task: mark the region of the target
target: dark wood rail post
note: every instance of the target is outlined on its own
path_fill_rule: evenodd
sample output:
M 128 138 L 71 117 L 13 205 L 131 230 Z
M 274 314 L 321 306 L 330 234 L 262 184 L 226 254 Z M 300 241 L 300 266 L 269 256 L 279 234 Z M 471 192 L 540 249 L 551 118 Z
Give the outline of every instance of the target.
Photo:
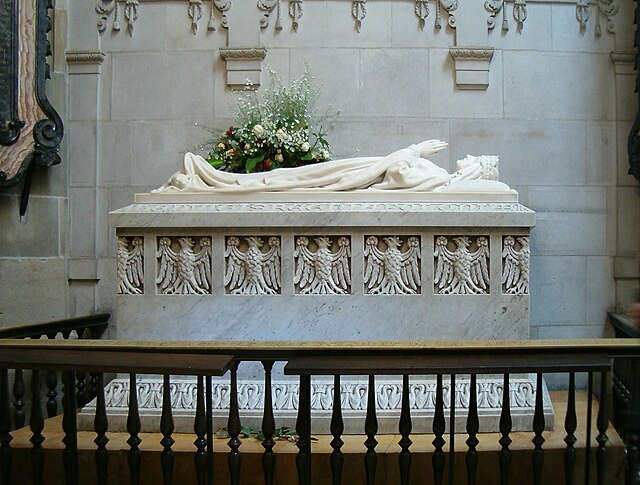
M 311 375 L 300 375 L 298 416 L 296 423 L 296 431 L 298 435 L 297 446 L 299 450 L 296 461 L 299 483 L 299 485 L 311 485 L 312 476 L 311 471 Z
M 12 452 L 10 445 L 12 438 L 10 431 L 10 415 L 8 370 L 4 368 L 0 370 L 0 485 L 9 485 L 11 478 Z
M 238 403 L 237 370 L 240 362 L 235 362 L 230 373 L 230 402 L 228 422 L 227 427 L 229 438 L 228 445 L 230 449 L 228 457 L 228 463 L 232 485 L 239 485 L 240 473 L 241 456 L 238 448 L 242 445 L 239 435 L 242 429 L 239 412 Z
M 334 379 L 333 407 L 330 428 L 333 438 L 330 444 L 333 450 L 330 457 L 330 463 L 332 474 L 332 485 L 341 485 L 344 457 L 341 449 L 344 443 L 341 437 L 344 431 L 344 424 L 342 415 L 341 398 L 341 391 L 340 376 L 335 374 Z
M 42 444 L 45 439 L 42 433 L 44 426 L 44 422 L 41 404 L 39 370 L 35 369 L 32 372 L 31 384 L 32 404 L 30 419 L 30 427 L 32 434 L 30 441 L 33 445 L 31 452 L 31 461 L 33 477 L 33 483 L 39 485 L 43 483 L 43 468 L 45 456 Z
M 276 458 L 273 449 L 275 442 L 273 438 L 275 431 L 275 422 L 273 410 L 272 393 L 272 374 L 273 361 L 263 361 L 262 363 L 264 368 L 265 376 L 264 401 L 264 408 L 262 424 L 262 430 L 264 437 L 262 444 L 264 450 L 262 460 L 265 485 L 272 485 L 274 478 L 275 462 Z
M 76 402 L 75 385 L 75 373 L 72 371 L 65 371 L 62 376 L 63 384 L 63 417 L 62 426 L 65 434 L 62 440 L 65 445 L 63 453 L 63 458 L 66 480 L 67 485 L 79 485 L 79 479 L 78 457 L 77 440 Z

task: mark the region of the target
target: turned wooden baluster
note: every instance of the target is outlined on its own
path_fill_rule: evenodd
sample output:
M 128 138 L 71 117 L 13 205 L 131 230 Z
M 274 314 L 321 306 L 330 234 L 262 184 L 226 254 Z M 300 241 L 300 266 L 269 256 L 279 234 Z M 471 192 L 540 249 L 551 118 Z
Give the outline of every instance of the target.
M 0 485 L 9 485 L 11 476 L 12 452 L 10 444 L 13 438 L 9 431 L 10 429 L 10 415 L 9 392 L 8 369 L 0 369 Z
M 98 374 L 100 373 L 91 372 L 90 374 L 89 385 L 88 402 L 93 399 L 97 397 L 98 380 Z
M 275 460 L 276 458 L 273 449 L 275 442 L 273 438 L 275 431 L 275 421 L 273 412 L 272 391 L 272 382 L 271 377 L 273 361 L 262 361 L 265 373 L 264 406 L 262 425 L 262 430 L 264 437 L 262 444 L 265 451 L 262 458 L 263 470 L 265 485 L 272 485 L 274 480 Z
M 341 485 L 342 473 L 344 458 L 341 448 L 344 443 L 341 437 L 344 430 L 344 425 L 342 416 L 341 399 L 340 376 L 335 374 L 334 379 L 334 387 L 332 415 L 331 419 L 330 430 L 333 438 L 330 444 L 333 450 L 330 457 L 330 462 L 332 473 L 332 481 L 333 485 Z
M 86 379 L 87 375 L 86 372 L 76 372 L 76 381 L 77 379 L 76 387 L 77 407 L 84 407 L 88 401 L 88 397 L 86 391 Z
M 172 414 L 171 400 L 170 377 L 167 373 L 163 377 L 163 401 L 160 425 L 160 429 L 163 437 L 159 443 L 164 447 L 160 457 L 163 475 L 163 481 L 165 485 L 172 485 L 173 468 L 175 459 L 172 447 L 175 441 L 172 437 L 174 429 L 174 422 Z
M 375 379 L 375 375 L 369 375 L 368 391 L 367 410 L 365 421 L 365 433 L 367 437 L 364 444 L 367 449 L 364 458 L 366 478 L 367 485 L 374 485 L 375 481 L 377 462 L 377 457 L 375 449 L 378 443 L 375 438 L 378 428 L 376 410 Z
M 204 376 L 197 376 L 196 411 L 194 421 L 194 431 L 197 437 L 194 443 L 197 450 L 195 454 L 194 459 L 198 485 L 206 485 L 207 467 L 207 457 L 206 448 L 207 442 L 206 438 L 207 426 L 205 414 Z
M 237 371 L 239 363 L 236 361 L 230 371 L 230 404 L 227 428 L 230 439 L 227 443 L 230 449 L 228 457 L 228 463 L 232 485 L 239 485 L 241 457 L 239 448 L 242 443 L 238 437 L 242 429 L 239 413 L 238 400 L 237 375 Z
M 443 447 L 446 443 L 443 437 L 445 430 L 444 403 L 443 402 L 443 389 L 442 374 L 437 374 L 436 397 L 433 424 L 433 432 L 435 437 L 432 443 L 435 448 L 432 458 L 432 462 L 434 477 L 434 481 L 435 485 L 442 485 L 445 461 Z
M 61 441 L 66 445 L 63 454 L 63 461 L 67 485 L 77 485 L 79 481 L 78 456 L 77 443 L 76 401 L 75 388 L 75 373 L 71 371 L 66 371 L 62 373 L 63 389 L 63 416 L 62 425 L 65 435 Z
M 542 473 L 544 457 L 542 446 L 545 441 L 543 434 L 545 426 L 545 420 L 543 408 L 543 396 L 542 373 L 538 373 L 537 376 L 535 408 L 533 422 L 533 430 L 535 435 L 532 441 L 535 447 L 532 457 L 533 471 L 533 477 L 534 485 L 542 485 Z
M 590 464 L 591 458 L 591 446 L 592 424 L 592 407 L 593 385 L 593 376 L 592 372 L 588 372 L 588 384 L 587 405 L 586 428 L 585 460 L 584 477 L 584 484 L 589 485 L 590 479 L 590 472 L 591 468 Z
M 469 389 L 469 408 L 466 426 L 466 431 L 469 436 L 466 442 L 468 449 L 466 455 L 467 479 L 468 485 L 474 485 L 476 481 L 478 458 L 477 446 L 480 442 L 477 438 L 477 434 L 479 430 L 479 421 L 477 409 L 477 393 L 476 374 L 471 374 Z
M 450 408 L 449 412 L 450 416 L 449 445 L 449 474 L 448 481 L 449 485 L 454 485 L 455 477 L 455 415 L 456 403 L 455 399 L 456 393 L 455 391 L 456 387 L 456 375 L 451 373 L 450 388 Z
M 131 485 L 138 485 L 140 481 L 141 452 L 139 448 L 142 440 L 139 436 L 141 425 L 138 404 L 136 373 L 130 374 L 129 401 L 127 424 L 127 430 L 130 435 L 127 441 L 130 447 L 127 456 L 130 475 L 130 481 Z
M 22 369 L 16 369 L 14 375 L 13 396 L 14 394 L 14 426 L 16 430 L 24 427 L 25 421 L 24 404 L 25 387 Z
M 636 485 L 640 484 L 640 391 L 640 372 L 637 367 L 637 360 L 629 360 L 629 365 L 636 365 L 635 369 L 631 371 L 632 381 L 630 384 L 631 393 L 629 406 L 626 413 L 625 426 L 626 460 L 625 485 Z M 640 13 L 640 6 L 638 6 L 635 11 Z
M 402 399 L 401 408 L 401 413 L 399 423 L 399 432 L 401 436 L 399 443 L 401 450 L 399 454 L 399 465 L 402 485 L 408 485 L 411 465 L 411 453 L 409 449 L 412 443 L 409 437 L 412 429 L 412 425 L 410 413 L 409 390 L 409 375 L 403 375 Z
M 45 456 L 42 444 L 45 439 L 42 433 L 44 426 L 44 420 L 42 412 L 41 403 L 39 374 L 39 370 L 33 370 L 31 380 L 32 407 L 30 417 L 30 429 L 32 433 L 30 441 L 33 445 L 31 452 L 31 461 L 34 485 L 39 485 L 43 483 L 43 468 Z
M 569 384 L 567 406 L 567 410 L 565 420 L 565 430 L 567 434 L 564 440 L 567 446 L 564 453 L 565 473 L 565 485 L 573 485 L 576 456 L 576 452 L 574 445 L 577 440 L 575 436 L 575 432 L 577 427 L 577 419 L 575 405 L 575 372 L 569 373 Z
M 94 421 L 94 429 L 97 435 L 93 442 L 98 446 L 95 452 L 95 459 L 98 485 L 107 485 L 108 461 L 109 458 L 106 446 L 110 439 L 106 435 L 108 428 L 108 419 L 106 409 L 104 390 L 104 377 L 102 373 L 95 374 L 96 386 L 95 390 L 96 394 L 96 411 Z
M 298 414 L 296 424 L 296 431 L 298 435 L 297 446 L 299 449 L 296 459 L 299 485 L 311 485 L 311 386 L 311 377 L 308 375 L 300 375 Z
M 607 372 L 601 372 L 600 393 L 600 398 L 597 422 L 598 435 L 596 440 L 599 444 L 596 457 L 597 469 L 598 485 L 604 485 L 606 481 L 606 468 L 608 452 L 606 445 L 608 441 L 608 437 L 606 433 L 608 426 L 607 396 L 606 392 L 607 388 Z
M 47 395 L 48 398 L 46 406 L 47 408 L 47 414 L 48 418 L 56 417 L 58 408 L 57 397 L 57 373 L 54 371 L 48 371 L 47 376 L 47 386 L 48 390 Z
M 207 485 L 213 485 L 214 472 L 213 461 L 214 457 L 213 452 L 213 415 L 212 392 L 212 376 L 206 376 L 205 381 L 205 402 L 206 409 L 205 411 L 206 419 L 207 457 Z
M 506 372 L 503 377 L 502 407 L 499 428 L 501 435 L 499 442 L 501 449 L 499 456 L 499 463 L 501 478 L 501 485 L 508 485 L 511 460 L 511 451 L 508 449 L 512 441 L 509 435 L 512 428 L 512 419 L 510 411 L 510 376 Z

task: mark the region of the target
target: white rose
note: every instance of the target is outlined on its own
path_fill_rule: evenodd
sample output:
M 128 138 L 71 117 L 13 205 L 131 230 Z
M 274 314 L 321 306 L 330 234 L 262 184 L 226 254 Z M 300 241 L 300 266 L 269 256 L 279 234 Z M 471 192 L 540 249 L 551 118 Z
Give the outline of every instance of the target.
M 281 128 L 279 128 L 276 132 L 276 136 L 279 138 L 281 138 L 285 136 L 285 131 Z
M 310 144 L 309 143 L 305 141 L 301 146 L 301 150 L 304 152 L 308 152 L 310 148 Z
M 227 148 L 226 147 L 223 143 L 219 143 L 217 146 L 217 148 L 219 151 L 223 151 Z
M 274 156 L 275 161 L 279 163 L 283 162 L 283 155 L 280 153 L 279 153 Z
M 258 124 L 253 127 L 253 133 L 256 137 L 260 137 L 264 132 L 264 131 L 263 127 L 259 124 Z

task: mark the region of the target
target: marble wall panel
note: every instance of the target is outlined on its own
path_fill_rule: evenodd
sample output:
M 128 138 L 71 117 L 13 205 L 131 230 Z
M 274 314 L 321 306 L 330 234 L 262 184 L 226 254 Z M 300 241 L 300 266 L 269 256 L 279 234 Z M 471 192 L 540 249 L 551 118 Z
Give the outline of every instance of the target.
M 69 182 L 72 186 L 94 186 L 96 183 L 96 156 L 97 130 L 96 121 L 70 121 L 66 126 L 68 146 Z
M 538 256 L 532 247 L 531 270 L 531 327 L 566 324 L 584 325 L 586 314 L 585 310 L 586 288 L 585 284 L 586 272 L 586 262 L 584 257 L 578 256 Z M 535 239 L 532 235 L 532 244 Z
M 69 76 L 68 82 L 69 90 L 69 96 L 68 119 L 74 121 L 79 121 L 83 120 L 94 121 L 98 118 L 98 76 L 94 74 L 74 74 Z
M 0 259 L 0 280 L 4 282 L 11 280 L 11 284 L 3 284 L 2 300 L 0 312 L 0 325 L 5 326 L 39 322 L 68 317 L 68 288 L 66 284 L 66 263 L 63 257 L 52 258 L 30 258 Z M 4 243 L 0 247 L 5 248 Z
M 585 27 L 582 27 L 576 20 L 576 8 L 575 4 L 551 5 L 551 15 L 553 50 L 556 51 L 608 53 L 614 49 L 615 41 L 615 36 L 607 31 L 606 17 L 602 15 L 598 18 L 595 5 L 591 5 L 590 14 L 590 18 Z M 602 35 L 598 37 L 595 34 L 597 20 L 600 22 Z M 621 16 L 616 15 L 616 21 Z
M 606 209 L 606 190 L 602 187 L 582 187 L 562 186 L 558 187 L 542 186 L 529 186 L 529 204 L 531 209 L 540 212 L 551 212 L 599 214 L 605 213 Z
M 589 185 L 600 185 L 611 186 L 615 185 L 615 167 L 613 161 L 616 161 L 616 137 L 615 122 L 586 123 L 587 161 L 586 183 Z
M 640 219 L 640 198 L 638 195 L 638 189 L 634 187 L 619 187 L 617 204 L 618 208 L 617 225 L 618 223 L 618 232 L 617 236 L 618 248 L 617 254 L 620 256 L 636 256 L 640 254 L 640 234 L 638 222 Z
M 592 256 L 586 258 L 586 322 L 591 322 L 595 324 L 604 325 L 607 318 L 606 312 L 615 309 L 615 286 L 612 282 L 614 281 L 613 261 L 612 258 L 604 256 Z
M 96 216 L 96 187 L 75 187 L 70 189 L 69 194 L 69 232 L 70 236 L 69 243 L 69 252 L 75 257 L 94 257 L 96 246 L 96 227 L 93 223 Z
M 495 51 L 490 64 L 489 79 L 489 88 L 485 91 L 472 91 L 459 90 L 455 83 L 455 66 L 448 49 L 429 49 L 429 87 L 430 111 L 431 117 L 454 118 L 503 118 L 503 91 L 502 86 L 503 66 L 502 51 Z
M 360 51 L 361 75 L 361 83 L 359 111 L 363 116 L 390 117 L 400 116 L 415 117 L 429 117 L 429 49 L 364 49 Z M 408 59 L 417 59 L 414 63 L 407 62 Z M 390 83 L 391 78 L 394 82 Z
M 449 141 L 450 145 L 449 153 L 452 160 L 463 158 L 467 154 L 485 154 L 494 153 L 500 155 L 500 179 L 511 185 L 583 185 L 586 181 L 587 166 L 586 141 L 586 132 L 583 123 L 558 121 L 470 120 L 451 120 Z
M 536 226 L 532 241 L 532 253 L 540 255 L 605 255 L 607 250 L 606 241 L 606 214 L 597 214 L 566 212 L 554 212 L 544 213 L 538 212 L 536 216 Z
M 135 169 L 135 165 L 131 163 L 132 141 L 132 124 L 127 121 L 103 121 L 98 123 L 100 138 L 98 145 L 98 183 L 100 186 L 127 185 L 131 184 L 131 171 Z
M 320 113 L 327 111 L 332 112 L 339 111 L 341 117 L 360 116 L 358 95 L 360 87 L 361 68 L 360 63 L 360 54 L 357 49 L 345 48 L 318 48 L 314 49 L 290 49 L 290 75 L 292 79 L 297 78 L 304 72 L 305 63 L 309 64 L 317 84 L 322 87 L 322 96 L 318 101 L 317 106 Z
M 611 120 L 615 120 L 615 109 L 614 76 L 608 55 L 603 54 L 528 52 L 505 51 L 503 55 L 504 59 L 504 113 L 506 118 L 524 119 Z
M 217 51 L 191 51 L 193 52 L 131 53 L 113 55 L 113 66 L 112 119 L 117 120 L 172 119 L 210 119 L 211 115 L 203 111 L 205 107 L 213 113 L 214 105 L 214 59 L 217 55 Z
M 21 224 L 19 220 L 19 196 L 1 195 L 0 200 L 0 220 L 2 220 L 2 231 L 0 231 L 0 257 L 24 257 L 28 258 L 37 257 L 60 257 L 59 249 L 61 230 L 59 216 L 59 197 L 30 196 L 26 224 Z

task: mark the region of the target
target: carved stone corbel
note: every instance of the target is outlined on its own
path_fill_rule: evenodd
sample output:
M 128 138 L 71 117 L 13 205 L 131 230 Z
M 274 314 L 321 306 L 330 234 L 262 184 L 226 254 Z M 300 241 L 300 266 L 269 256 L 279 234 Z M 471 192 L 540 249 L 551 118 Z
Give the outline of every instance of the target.
M 233 89 L 256 89 L 261 85 L 262 79 L 262 62 L 266 56 L 267 50 L 261 47 L 253 48 L 220 48 L 220 54 L 226 63 L 227 79 L 227 86 Z
M 456 74 L 455 81 L 459 89 L 470 90 L 486 90 L 489 85 L 489 65 L 494 53 L 494 47 L 450 47 L 450 55 L 454 61 Z
M 100 51 L 83 51 L 80 50 L 76 51 L 66 51 L 66 58 L 68 69 L 70 74 L 100 74 L 100 67 L 105 58 L 105 54 Z

